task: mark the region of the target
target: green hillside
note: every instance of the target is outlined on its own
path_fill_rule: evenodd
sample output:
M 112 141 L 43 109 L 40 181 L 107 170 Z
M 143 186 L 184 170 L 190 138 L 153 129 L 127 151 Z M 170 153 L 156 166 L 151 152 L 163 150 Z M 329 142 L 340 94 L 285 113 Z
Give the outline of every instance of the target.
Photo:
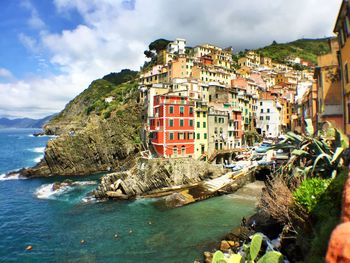
M 288 57 L 299 57 L 304 60 L 309 61 L 316 65 L 317 61 L 317 56 L 320 55 L 325 54 L 329 52 L 328 38 L 324 38 L 320 39 L 300 39 L 292 42 L 279 44 L 274 41 L 271 45 L 255 50 L 262 55 L 272 58 L 273 61 L 281 63 L 284 63 Z

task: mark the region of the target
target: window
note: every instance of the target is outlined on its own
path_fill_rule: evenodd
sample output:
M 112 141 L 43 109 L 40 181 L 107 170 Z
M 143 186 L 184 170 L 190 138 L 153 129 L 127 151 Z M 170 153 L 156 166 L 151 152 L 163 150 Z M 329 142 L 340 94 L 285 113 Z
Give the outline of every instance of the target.
M 347 62 L 344 66 L 345 80 L 346 83 L 349 83 L 349 76 L 348 65 Z
M 263 109 L 262 108 L 260 112 L 263 113 Z
M 344 22 L 346 33 L 346 35 L 349 36 L 350 34 L 350 27 L 349 18 L 347 15 L 345 18 L 345 24 Z
M 178 133 L 178 140 L 184 140 L 185 138 L 185 133 Z
M 180 106 L 180 114 L 184 114 L 184 107 L 182 106 Z
M 266 120 L 270 120 L 270 116 L 266 116 Z
M 200 112 L 197 112 L 197 118 L 201 117 L 200 116 Z
M 169 135 L 169 139 L 172 140 L 174 140 L 174 133 L 171 132 Z
M 216 116 L 214 117 L 214 121 L 216 124 L 218 120 Z
M 206 122 L 203 122 L 203 128 L 206 128 Z
M 270 111 L 270 109 L 267 109 L 267 113 L 271 112 Z
M 193 120 L 189 120 L 189 126 L 192 127 L 193 127 Z
M 260 102 L 260 106 L 263 106 L 263 102 Z
M 263 120 L 263 116 L 260 116 L 260 120 Z
M 339 36 L 340 39 L 339 40 L 341 47 L 343 47 L 345 43 L 345 36 L 344 29 L 340 29 Z
M 188 138 L 189 140 L 193 140 L 194 138 L 194 133 L 189 132 L 188 134 Z
M 174 113 L 174 108 L 175 107 L 171 106 L 169 108 L 169 113 L 172 114 Z
M 189 110 L 189 114 L 193 114 L 193 107 L 190 107 Z
M 204 133 L 204 139 L 207 139 L 207 133 Z
M 197 122 L 197 128 L 200 128 L 200 122 Z
M 269 125 L 266 125 L 266 129 L 269 130 Z
M 169 126 L 172 127 L 174 126 L 174 120 L 169 120 Z
M 184 125 L 184 120 L 182 119 L 180 119 L 180 127 L 183 127 Z
M 200 140 L 200 133 L 197 133 L 196 136 L 197 136 L 197 140 Z
M 206 112 L 203 112 L 203 117 L 206 117 Z

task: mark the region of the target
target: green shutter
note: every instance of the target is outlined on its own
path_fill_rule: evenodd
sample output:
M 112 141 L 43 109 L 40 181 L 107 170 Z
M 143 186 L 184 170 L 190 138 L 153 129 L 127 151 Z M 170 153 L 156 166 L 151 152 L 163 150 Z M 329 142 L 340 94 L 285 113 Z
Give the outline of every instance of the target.
M 173 120 L 169 120 L 169 126 L 172 127 L 174 126 L 174 121 Z
M 207 139 L 207 133 L 204 133 L 204 139 Z
M 197 138 L 199 141 L 200 137 L 200 133 L 197 133 Z
M 206 122 L 203 122 L 203 128 L 206 128 Z
M 174 133 L 170 133 L 170 140 L 174 140 Z

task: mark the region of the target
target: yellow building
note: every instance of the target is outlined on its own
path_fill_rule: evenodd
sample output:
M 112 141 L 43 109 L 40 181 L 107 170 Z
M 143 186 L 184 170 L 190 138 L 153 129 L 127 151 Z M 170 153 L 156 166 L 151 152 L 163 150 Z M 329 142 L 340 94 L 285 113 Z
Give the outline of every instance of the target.
M 160 64 L 165 65 L 167 64 L 174 59 L 175 59 L 176 55 L 171 53 L 167 52 L 167 50 L 163 49 L 165 50 L 161 50 L 157 55 L 157 63 Z
M 195 159 L 198 159 L 207 160 L 208 144 L 208 125 L 207 118 L 208 108 L 206 103 L 202 102 L 196 102 L 195 115 L 195 154 L 194 152 Z
M 168 66 L 169 75 L 169 80 L 167 81 L 170 81 L 175 78 L 187 78 L 192 77 L 192 70 L 194 62 L 193 59 L 185 55 L 179 55 L 178 57 L 170 62 Z
M 168 68 L 163 66 L 164 65 L 158 65 L 154 66 L 150 69 L 140 74 L 140 80 L 139 78 L 140 85 L 150 86 L 153 84 L 163 83 L 168 81 Z
M 213 45 L 207 44 L 203 44 L 205 45 L 201 45 L 194 47 L 193 52 L 194 57 L 199 58 L 207 55 L 211 57 L 213 60 L 213 65 L 227 69 L 231 69 L 232 61 L 233 63 L 232 56 L 232 48 L 228 47 L 230 48 L 223 49 L 219 47 Z
M 344 96 L 343 101 L 344 107 L 343 105 L 344 115 L 344 132 L 350 137 L 350 79 L 349 75 L 350 53 L 350 38 L 349 40 L 350 32 L 350 5 L 349 0 L 343 0 L 336 22 L 335 29 L 334 27 L 334 32 L 338 34 L 338 36 L 340 47 L 340 65 L 342 81 L 342 88 Z
M 201 64 L 194 64 L 192 72 L 192 76 L 205 83 L 213 82 L 217 82 L 222 85 L 228 86 L 230 85 L 231 77 L 231 72 L 222 68 L 218 68 L 214 66 L 205 66 Z

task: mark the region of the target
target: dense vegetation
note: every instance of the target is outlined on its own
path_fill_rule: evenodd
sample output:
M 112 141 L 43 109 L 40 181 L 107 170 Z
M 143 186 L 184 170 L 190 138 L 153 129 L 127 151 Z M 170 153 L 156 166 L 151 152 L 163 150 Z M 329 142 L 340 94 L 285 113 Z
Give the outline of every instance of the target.
M 111 73 L 107 75 L 105 75 L 102 79 L 106 80 L 115 85 L 118 85 L 128 81 L 134 80 L 138 73 L 138 71 L 133 71 L 129 69 L 124 69 L 117 73 Z
M 47 127 L 54 126 L 65 123 L 65 127 L 69 123 L 76 127 L 73 129 L 79 129 L 85 126 L 88 120 L 89 115 L 94 114 L 99 115 L 103 115 L 104 118 L 108 118 L 113 111 L 117 111 L 117 108 L 127 101 L 131 93 L 137 89 L 136 79 L 138 72 L 127 69 L 123 69 L 121 72 L 108 74 L 101 79 L 94 80 L 87 89 L 86 89 L 66 105 L 65 109 L 62 111 L 48 123 Z M 106 102 L 104 98 L 113 97 L 111 102 Z
M 289 149 L 291 156 L 286 163 L 274 172 L 267 184 L 260 203 L 260 208 L 284 226 L 281 234 L 282 244 L 281 252 L 286 255 L 291 262 L 303 260 L 303 262 L 322 262 L 326 252 L 329 239 L 331 232 L 339 221 L 341 208 L 341 197 L 347 173 L 344 163 L 345 157 L 343 153 L 348 146 L 348 139 L 336 129 L 327 124 L 322 127 L 325 129 L 315 134 L 311 123 L 306 123 L 306 130 L 308 135 L 301 135 L 290 132 L 286 134 L 286 140 L 274 148 Z
M 324 38 L 322 39 L 300 39 L 292 42 L 279 44 L 274 41 L 271 45 L 258 49 L 257 48 L 257 52 L 264 56 L 270 57 L 274 61 L 282 63 L 289 57 L 299 57 L 304 60 L 309 61 L 316 65 L 317 61 L 317 56 L 325 54 L 329 51 L 328 38 Z

